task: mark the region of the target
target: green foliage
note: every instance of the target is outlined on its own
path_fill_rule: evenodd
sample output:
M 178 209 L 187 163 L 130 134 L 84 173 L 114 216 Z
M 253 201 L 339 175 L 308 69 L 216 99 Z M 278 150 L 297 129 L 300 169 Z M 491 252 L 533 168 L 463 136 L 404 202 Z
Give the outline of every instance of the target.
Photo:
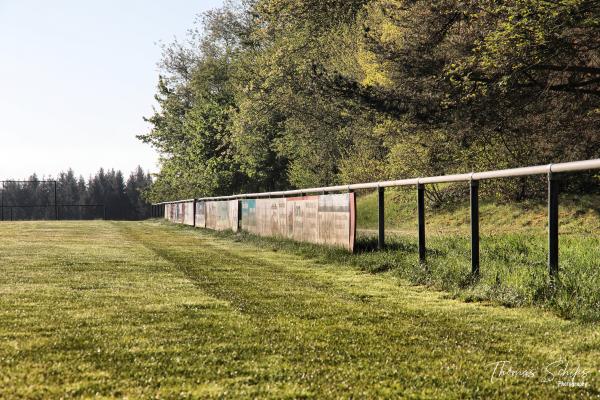
M 206 13 L 188 47 L 176 42 L 164 49 L 163 74 L 158 91 L 159 111 L 149 119 L 154 129 L 140 138 L 156 147 L 163 156 L 163 170 L 150 194 L 154 200 L 237 192 L 335 184 L 389 178 L 399 178 L 503 168 L 600 157 L 600 64 L 600 6 L 593 0 L 445 1 L 359 0 L 346 1 L 286 0 L 258 0 L 254 1 L 228 1 L 222 9 Z M 539 196 L 539 180 L 523 179 L 515 183 L 490 187 L 489 191 L 501 196 L 521 199 Z M 591 176 L 579 175 L 565 189 L 574 192 L 590 191 L 597 187 Z M 440 189 L 439 199 L 452 198 Z

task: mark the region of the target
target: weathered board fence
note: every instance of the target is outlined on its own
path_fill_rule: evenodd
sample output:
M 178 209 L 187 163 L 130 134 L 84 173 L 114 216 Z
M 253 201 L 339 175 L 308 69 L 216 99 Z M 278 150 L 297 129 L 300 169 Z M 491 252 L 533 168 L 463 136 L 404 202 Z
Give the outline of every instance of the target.
M 354 250 L 356 223 L 355 193 L 344 193 L 269 199 L 219 200 L 206 201 L 193 199 L 163 204 L 164 208 L 163 217 L 172 222 L 219 231 L 231 230 L 235 232 L 241 230 L 261 236 L 287 238 L 298 241 L 341 247 L 350 251 Z

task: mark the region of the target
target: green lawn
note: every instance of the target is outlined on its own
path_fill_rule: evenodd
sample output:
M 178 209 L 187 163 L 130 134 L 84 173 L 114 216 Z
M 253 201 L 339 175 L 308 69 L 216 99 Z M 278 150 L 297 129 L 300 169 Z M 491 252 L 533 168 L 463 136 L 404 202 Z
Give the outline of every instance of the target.
M 273 245 L 261 247 L 225 236 L 159 222 L 39 222 L 0 224 L 0 398 L 128 397 L 133 398 L 399 398 L 576 398 L 600 396 L 600 331 L 597 324 L 565 320 L 539 308 L 507 308 L 452 299 L 446 294 L 410 284 L 392 270 L 376 274 L 365 273 L 359 266 L 327 261 L 324 257 L 309 258 Z M 504 361 L 505 376 L 493 375 L 495 365 Z M 577 382 L 587 387 L 560 387 L 559 381 Z M 575 376 L 559 377 L 561 371 Z
M 420 284 L 451 293 L 453 297 L 469 301 L 489 301 L 510 307 L 535 306 L 553 310 L 560 317 L 600 322 L 600 200 L 600 196 L 561 196 L 560 219 L 560 282 L 552 289 L 548 276 L 547 257 L 547 209 L 543 202 L 516 202 L 500 203 L 482 197 L 481 212 L 481 278 L 473 282 L 470 272 L 470 222 L 468 202 L 426 210 L 428 258 L 426 268 L 420 267 L 417 258 L 416 194 L 412 190 L 387 190 L 386 195 L 386 233 L 389 250 L 382 252 L 365 252 L 346 260 L 368 271 L 393 270 L 396 275 L 416 284 Z M 359 196 L 357 213 L 359 230 L 372 247 L 377 227 L 377 194 Z

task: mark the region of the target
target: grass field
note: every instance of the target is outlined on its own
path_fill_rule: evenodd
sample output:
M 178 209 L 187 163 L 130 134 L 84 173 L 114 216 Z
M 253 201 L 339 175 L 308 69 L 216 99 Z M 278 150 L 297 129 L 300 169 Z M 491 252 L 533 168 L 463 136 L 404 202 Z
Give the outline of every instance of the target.
M 428 258 L 426 269 L 420 266 L 417 259 L 416 197 L 412 190 L 389 191 L 386 195 L 386 234 L 390 248 L 384 252 L 364 252 L 346 260 L 368 271 L 393 270 L 395 274 L 416 284 L 421 284 L 451 293 L 454 297 L 469 301 L 492 301 L 497 304 L 513 307 L 528 305 L 551 309 L 561 317 L 600 322 L 600 208 L 600 196 L 561 197 L 560 213 L 560 281 L 555 289 L 550 286 L 547 267 L 547 212 L 545 204 L 539 202 L 501 203 L 483 199 L 481 206 L 481 279 L 473 281 L 470 274 L 469 202 L 444 208 L 428 209 L 426 213 Z M 362 230 L 363 242 L 372 247 L 377 225 L 377 195 L 373 194 L 358 198 L 358 227 Z
M 45 222 L 0 224 L 0 398 L 128 397 L 133 398 L 399 398 L 580 398 L 600 396 L 600 332 L 598 325 L 565 320 L 538 308 L 507 308 L 452 299 L 447 294 L 411 284 L 392 271 L 366 274 L 359 266 L 303 256 L 273 244 L 261 247 L 225 236 L 154 221 L 141 223 L 115 222 Z M 581 386 L 562 387 L 560 381 Z

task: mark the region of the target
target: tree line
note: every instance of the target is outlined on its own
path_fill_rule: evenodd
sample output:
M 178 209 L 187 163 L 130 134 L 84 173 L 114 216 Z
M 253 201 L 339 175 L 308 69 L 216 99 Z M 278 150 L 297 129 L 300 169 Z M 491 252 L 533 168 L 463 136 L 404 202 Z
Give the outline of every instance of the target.
M 72 169 L 59 173 L 57 177 L 45 177 L 40 179 L 35 173 L 23 182 L 6 181 L 0 189 L 3 220 L 42 219 L 53 219 L 57 217 L 57 212 L 60 219 L 99 219 L 103 218 L 115 220 L 141 220 L 150 217 L 150 205 L 143 197 L 143 192 L 149 188 L 152 183 L 152 176 L 139 167 L 126 179 L 121 171 L 112 169 L 108 170 L 101 169 L 86 181 L 81 174 L 78 178 Z M 55 185 L 56 181 L 56 202 L 55 199 Z
M 156 98 L 159 107 L 148 119 L 153 129 L 138 138 L 156 148 L 161 155 L 161 170 L 146 196 L 154 201 L 203 196 L 427 176 L 532 165 L 600 157 L 600 2 L 591 0 L 461 1 L 389 0 L 229 0 L 224 6 L 201 15 L 187 38 L 164 47 Z M 544 189 L 543 178 L 518 178 L 487 183 L 481 188 L 485 193 L 518 199 L 540 195 Z M 598 175 L 580 174 L 564 184 L 566 190 L 580 192 L 598 188 Z M 428 193 L 440 202 L 456 194 L 456 186 L 431 186 Z

